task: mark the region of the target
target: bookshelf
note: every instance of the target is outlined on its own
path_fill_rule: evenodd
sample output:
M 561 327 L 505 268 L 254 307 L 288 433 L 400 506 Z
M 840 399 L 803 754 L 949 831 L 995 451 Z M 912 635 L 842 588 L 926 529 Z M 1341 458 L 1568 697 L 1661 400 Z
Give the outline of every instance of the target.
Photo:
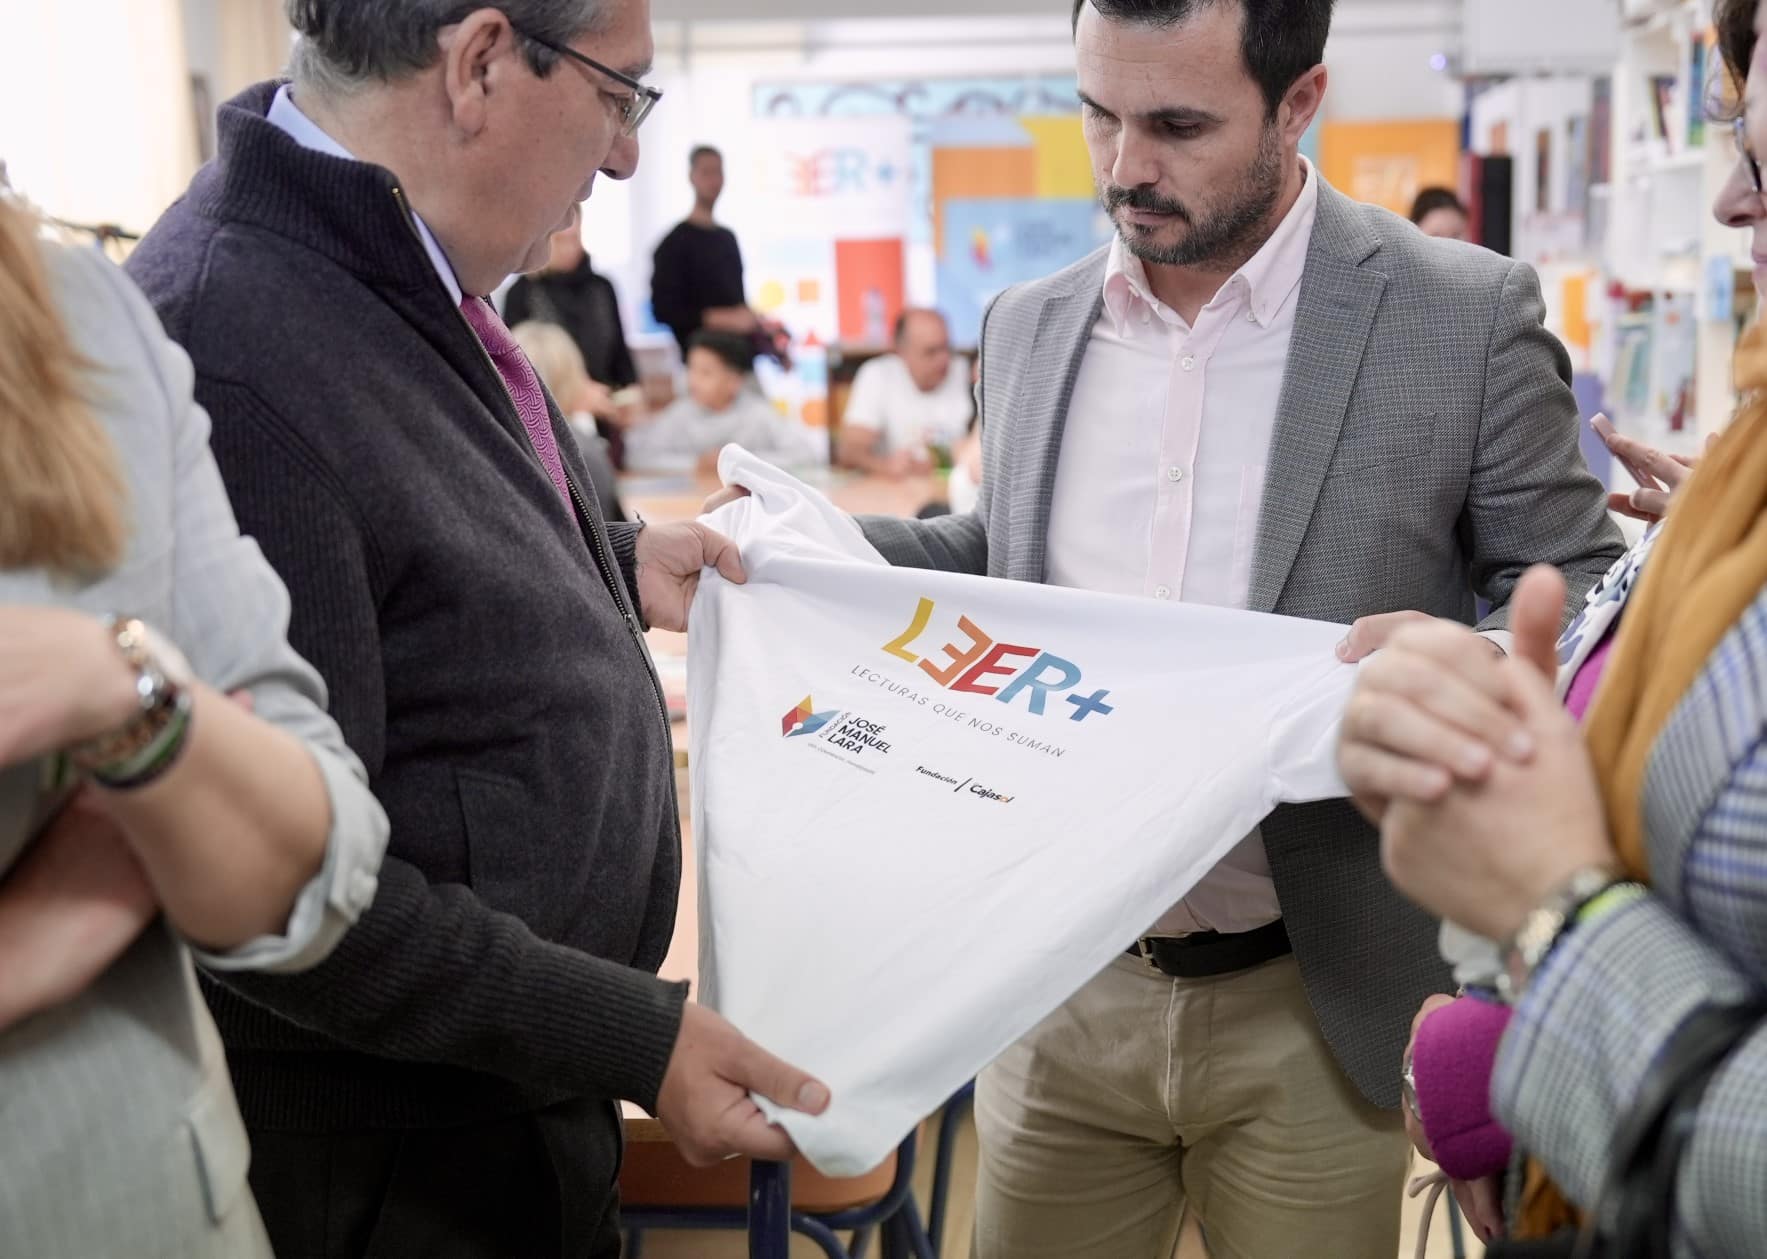
M 1591 296 L 1591 320 L 1599 325 L 1594 358 L 1610 411 L 1619 427 L 1670 450 L 1691 453 L 1728 420 L 1734 405 L 1730 360 L 1742 316 L 1753 303 L 1745 234 L 1718 225 L 1710 208 L 1734 170 L 1736 158 L 1729 126 L 1706 121 L 1707 88 L 1720 63 L 1710 36 L 1710 0 L 1621 0 L 1620 52 L 1608 85 L 1611 163 L 1608 183 L 1590 188 L 1589 225 L 1603 279 Z

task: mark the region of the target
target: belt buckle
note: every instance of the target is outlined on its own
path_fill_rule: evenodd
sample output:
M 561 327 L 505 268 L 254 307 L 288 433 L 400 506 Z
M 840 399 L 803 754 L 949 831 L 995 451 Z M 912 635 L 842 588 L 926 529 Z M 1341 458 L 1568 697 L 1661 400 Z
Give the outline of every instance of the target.
M 1157 962 L 1152 949 L 1152 938 L 1148 936 L 1142 936 L 1137 939 L 1136 948 L 1141 960 L 1153 971 L 1160 974 L 1164 974 Z
M 1147 963 L 1147 967 L 1157 975 L 1165 975 L 1170 978 L 1154 958 L 1154 940 L 1156 936 L 1142 936 L 1134 941 L 1134 952 L 1140 956 L 1142 961 Z M 1192 932 L 1180 931 L 1166 936 L 1157 936 L 1158 939 L 1184 939 Z

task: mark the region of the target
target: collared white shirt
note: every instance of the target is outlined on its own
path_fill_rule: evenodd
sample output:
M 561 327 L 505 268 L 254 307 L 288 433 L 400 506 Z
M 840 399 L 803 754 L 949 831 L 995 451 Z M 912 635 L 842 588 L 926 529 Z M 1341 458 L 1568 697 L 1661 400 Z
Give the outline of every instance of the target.
M 1317 209 L 1318 180 L 1303 158 L 1304 185 L 1296 202 L 1261 249 L 1204 305 L 1192 327 L 1152 294 L 1142 264 L 1117 240 L 1111 248 L 1104 285 L 1104 306 L 1092 332 L 1067 415 L 1051 508 L 1046 580 L 1083 589 L 1238 608 L 1247 606 L 1252 558 L 1298 297 Z M 1281 913 L 1260 834 L 1255 830 L 1152 928 L 1157 935 L 1206 930 L 1240 933 L 1274 921 Z
M 945 379 L 931 391 L 921 391 L 901 357 L 892 353 L 869 360 L 859 369 L 841 422 L 881 433 L 881 454 L 923 450 L 930 446 L 952 447 L 965 433 L 974 410 L 968 359 L 954 355 Z
M 294 102 L 289 84 L 283 84 L 276 93 L 266 119 L 306 148 L 349 161 L 360 161 L 302 112 Z M 437 240 L 420 215 L 413 211 L 412 216 L 421 240 L 433 266 L 455 305 L 459 306 L 465 297 L 451 263 Z

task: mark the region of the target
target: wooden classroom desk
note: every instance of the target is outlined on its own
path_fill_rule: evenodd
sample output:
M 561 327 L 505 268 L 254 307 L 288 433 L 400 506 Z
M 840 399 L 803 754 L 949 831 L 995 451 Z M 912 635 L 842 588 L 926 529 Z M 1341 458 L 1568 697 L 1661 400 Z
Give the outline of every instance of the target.
M 926 503 L 946 501 L 945 477 L 934 474 L 897 479 L 833 469 L 802 476 L 805 482 L 822 491 L 837 507 L 854 514 L 914 516 Z M 620 479 L 620 495 L 628 516 L 640 516 L 652 523 L 670 523 L 696 519 L 705 500 L 722 487 L 718 479 L 686 473 L 652 473 L 636 470 Z

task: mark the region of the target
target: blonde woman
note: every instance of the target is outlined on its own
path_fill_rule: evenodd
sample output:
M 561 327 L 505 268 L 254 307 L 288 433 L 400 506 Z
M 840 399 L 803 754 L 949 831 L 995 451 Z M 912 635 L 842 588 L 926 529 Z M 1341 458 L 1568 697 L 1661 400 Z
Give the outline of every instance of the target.
M 591 474 L 593 488 L 607 518 L 616 522 L 626 520 L 617 495 L 617 476 L 611 450 L 597 428 L 595 413 L 607 389 L 590 378 L 582 354 L 569 332 L 556 324 L 529 319 L 514 326 L 510 331 L 568 421 L 579 450 Z
M 527 320 L 512 326 L 512 334 L 565 414 L 572 417 L 593 413 L 592 401 L 598 397 L 598 387 L 588 374 L 581 352 L 567 331 L 557 324 L 536 320 Z
M 215 1030 L 193 980 L 192 953 L 213 969 L 299 970 L 319 963 L 373 896 L 387 825 L 359 764 L 324 711 L 319 678 L 285 643 L 288 595 L 253 543 L 240 536 L 207 444 L 208 420 L 191 400 L 191 369 L 128 280 L 95 253 L 44 244 L 30 214 L 0 199 L 0 1113 L 0 1254 L 47 1258 L 265 1256 L 270 1248 L 246 1184 L 247 1144 Z

